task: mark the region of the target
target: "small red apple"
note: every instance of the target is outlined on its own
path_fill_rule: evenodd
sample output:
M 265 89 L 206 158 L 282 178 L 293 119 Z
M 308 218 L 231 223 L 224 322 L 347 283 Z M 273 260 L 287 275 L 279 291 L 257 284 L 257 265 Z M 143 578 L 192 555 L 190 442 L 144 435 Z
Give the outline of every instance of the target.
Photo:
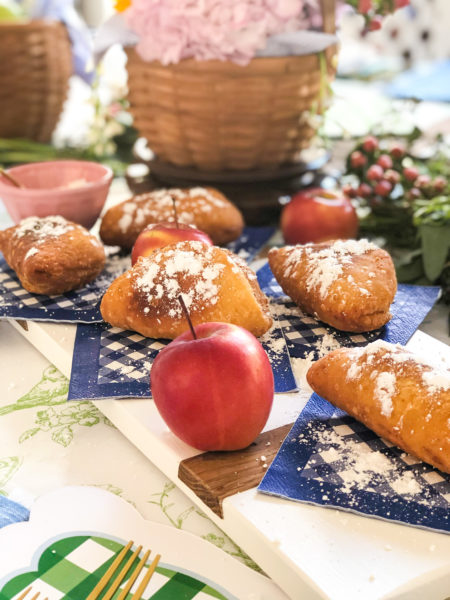
M 229 323 L 207 322 L 194 327 L 195 339 L 190 331 L 183 333 L 158 353 L 151 370 L 151 384 L 152 394 L 156 407 L 170 430 L 183 441 L 196 449 L 205 451 L 218 450 L 235 450 L 245 448 L 254 441 L 266 423 L 272 406 L 274 389 L 273 373 L 266 352 L 258 340 L 249 332 L 241 327 Z
M 358 231 L 358 220 L 355 209 L 348 198 L 342 193 L 337 193 L 318 188 L 304 190 L 294 195 L 291 200 L 284 208 L 281 215 L 281 230 L 286 243 L 291 244 L 326 241 L 333 239 L 343 239 L 354 238 Z
M 140 256 L 148 256 L 157 248 L 182 241 L 201 241 L 209 245 L 213 245 L 211 238 L 204 232 L 191 225 L 173 222 L 162 222 L 151 224 L 144 229 L 139 235 L 133 247 L 131 256 L 132 260 L 132 265 L 134 265 Z

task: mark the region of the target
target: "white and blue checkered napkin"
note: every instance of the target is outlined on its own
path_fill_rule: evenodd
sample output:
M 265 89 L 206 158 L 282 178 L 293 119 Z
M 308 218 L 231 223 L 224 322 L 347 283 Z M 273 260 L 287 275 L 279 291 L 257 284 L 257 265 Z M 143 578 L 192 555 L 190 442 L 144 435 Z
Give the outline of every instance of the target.
M 37 321 L 45 321 L 75 323 L 90 323 L 102 321 L 99 308 L 102 297 L 106 290 L 115 278 L 122 274 L 131 264 L 130 257 L 116 254 L 108 257 L 103 271 L 97 278 L 82 288 L 61 295 L 49 296 L 30 293 L 23 288 L 15 273 L 9 267 L 0 254 L 0 319 L 10 318 Z
M 8 318 L 38 321 L 46 321 L 76 323 L 90 323 L 103 322 L 99 308 L 102 296 L 113 280 L 129 268 L 131 264 L 130 257 L 119 254 L 108 256 L 103 272 L 96 279 L 80 289 L 56 296 L 48 296 L 29 293 L 23 288 L 14 272 L 0 254 L 0 319 Z M 274 233 L 274 227 L 249 227 L 244 229 L 242 236 L 227 246 L 231 250 L 249 262 L 253 259 L 257 253 Z
M 147 398 L 151 396 L 149 375 L 152 363 L 158 353 L 170 341 L 146 338 L 137 333 L 116 328 L 104 323 L 78 325 L 77 329 L 69 388 L 68 400 L 104 399 L 113 398 Z M 277 393 L 289 392 L 297 389 L 284 337 L 276 319 L 275 323 L 269 332 L 260 339 L 268 354 L 274 375 L 275 389 Z
M 314 393 L 298 418 L 260 484 L 258 491 L 290 499 L 354 512 L 364 515 L 450 533 L 450 477 L 400 450 L 368 429 Z M 320 343 L 326 334 L 343 346 L 365 345 L 376 339 L 405 344 L 419 326 L 439 296 L 440 288 L 405 285 L 400 285 L 391 310 L 393 317 L 387 325 L 375 332 L 358 334 L 340 332 L 302 313 L 284 295 L 266 264 L 258 274 L 261 288 L 277 302 L 279 316 L 291 357 L 301 359 L 311 355 L 320 356 Z
M 357 513 L 368 516 L 433 530 L 450 533 L 450 475 L 443 473 L 405 453 L 314 393 L 286 438 L 258 488 L 261 492 L 294 500 Z

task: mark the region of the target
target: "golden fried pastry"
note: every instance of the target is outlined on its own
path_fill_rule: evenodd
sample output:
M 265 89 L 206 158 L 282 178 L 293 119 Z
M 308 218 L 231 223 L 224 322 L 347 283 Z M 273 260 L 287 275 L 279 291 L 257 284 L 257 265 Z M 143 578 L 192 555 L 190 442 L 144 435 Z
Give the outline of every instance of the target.
M 393 345 L 383 341 L 376 341 L 363 348 L 343 348 L 334 351 L 319 360 L 308 370 L 307 381 L 316 393 L 362 422 L 368 427 L 400 448 L 443 471 L 450 473 L 450 372 L 437 370 L 399 345 Z
M 105 214 L 102 220 L 100 230 L 100 236 L 104 243 L 110 245 L 117 245 L 125 249 L 131 249 L 139 234 L 147 225 L 167 221 L 175 221 L 174 201 L 175 205 L 177 220 L 181 223 L 192 225 L 208 234 L 215 244 L 223 244 L 233 241 L 241 235 L 244 224 L 243 218 L 237 207 L 228 200 L 218 191 L 211 188 L 196 187 L 189 189 L 163 189 L 135 196 L 109 209 Z
M 260 289 L 255 275 L 240 258 L 227 250 L 195 241 L 187 241 L 156 249 L 149 257 L 141 257 L 133 267 L 114 281 L 103 297 L 100 309 L 104 320 L 112 325 L 136 331 L 147 337 L 173 339 L 189 328 L 178 298 L 182 296 L 194 325 L 211 321 L 232 323 L 246 328 L 257 337 L 268 331 L 272 323 L 268 301 Z
M 338 240 L 338 241 L 282 247 L 269 251 L 269 262 L 272 272 L 285 293 L 305 312 L 340 330 L 352 332 L 363 332 L 377 329 L 389 321 L 391 317 L 389 310 L 397 289 L 396 275 L 393 263 L 388 253 L 366 240 Z
M 23 220 L 17 225 L 0 232 L 0 249 L 9 265 L 16 273 L 23 287 L 31 293 L 50 295 L 61 294 L 83 286 L 95 278 L 103 269 L 105 262 L 105 251 L 100 241 L 80 225 L 69 221 L 60 216 L 50 216 L 45 218 L 30 217 Z

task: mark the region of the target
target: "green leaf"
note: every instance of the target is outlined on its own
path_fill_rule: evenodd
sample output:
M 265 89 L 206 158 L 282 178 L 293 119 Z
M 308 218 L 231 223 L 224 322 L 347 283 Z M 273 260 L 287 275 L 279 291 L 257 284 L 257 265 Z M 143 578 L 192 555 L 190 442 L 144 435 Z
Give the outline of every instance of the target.
M 23 442 L 37 434 L 40 430 L 39 426 L 35 428 L 33 428 L 26 431 L 19 437 L 19 443 L 23 443 Z
M 66 447 L 70 444 L 73 438 L 73 433 L 71 427 L 63 427 L 52 434 L 52 440 Z
M 450 224 L 450 197 L 446 196 L 437 196 L 430 199 L 419 199 L 414 204 L 414 225 L 419 226 L 428 224 L 431 225 L 440 225 L 445 226 Z
M 425 274 L 430 281 L 435 281 L 441 273 L 445 265 L 450 247 L 450 225 L 442 226 L 436 226 L 425 224 L 418 226 L 422 244 L 423 256 L 423 262 Z
M 416 282 L 419 278 L 423 276 L 424 270 L 422 259 L 422 255 L 417 256 L 408 263 L 396 264 L 396 272 L 397 278 L 399 283 L 405 283 Z

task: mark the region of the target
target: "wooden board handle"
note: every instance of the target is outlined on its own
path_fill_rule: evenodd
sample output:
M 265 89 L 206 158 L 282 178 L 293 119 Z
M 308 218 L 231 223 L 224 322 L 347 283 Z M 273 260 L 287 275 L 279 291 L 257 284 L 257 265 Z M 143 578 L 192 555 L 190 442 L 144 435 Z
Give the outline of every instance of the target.
M 182 461 L 179 466 L 178 477 L 184 483 L 214 512 L 223 519 L 222 503 L 224 498 L 255 487 L 259 484 L 272 461 L 275 457 L 282 443 L 292 427 L 293 423 L 260 434 L 250 446 L 242 450 L 230 452 L 208 452 Z

